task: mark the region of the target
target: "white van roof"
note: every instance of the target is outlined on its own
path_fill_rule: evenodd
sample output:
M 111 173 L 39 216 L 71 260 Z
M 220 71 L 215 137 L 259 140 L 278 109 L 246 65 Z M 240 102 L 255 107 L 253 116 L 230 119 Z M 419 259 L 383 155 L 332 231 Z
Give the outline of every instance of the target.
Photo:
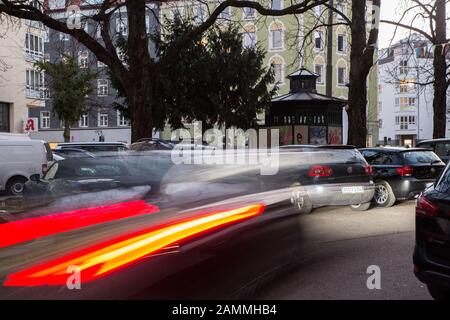
M 16 141 L 21 140 L 19 141 L 26 140 L 31 140 L 30 136 L 26 134 L 7 133 L 0 133 L 0 140 L 7 140 Z

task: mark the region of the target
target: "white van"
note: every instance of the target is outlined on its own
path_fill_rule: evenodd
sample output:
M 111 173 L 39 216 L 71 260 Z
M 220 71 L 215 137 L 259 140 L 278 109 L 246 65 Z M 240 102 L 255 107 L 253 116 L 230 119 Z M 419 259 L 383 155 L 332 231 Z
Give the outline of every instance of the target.
M 45 173 L 48 167 L 51 163 L 53 159 L 52 155 L 52 151 L 47 142 L 35 140 L 0 140 L 0 192 L 5 190 L 12 195 L 20 195 L 23 191 L 25 182 L 29 179 L 31 175 Z

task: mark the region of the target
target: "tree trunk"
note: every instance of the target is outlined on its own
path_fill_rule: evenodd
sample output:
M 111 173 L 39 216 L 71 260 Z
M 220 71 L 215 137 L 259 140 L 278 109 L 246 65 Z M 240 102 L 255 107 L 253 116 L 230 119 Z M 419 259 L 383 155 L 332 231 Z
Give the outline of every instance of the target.
M 436 15 L 436 43 L 441 45 L 435 46 L 434 61 L 433 59 L 434 75 L 435 79 L 434 84 L 433 115 L 433 138 L 444 138 L 446 131 L 446 92 L 447 88 L 446 69 L 447 68 L 446 64 L 445 53 L 443 49 L 446 41 L 446 1 L 438 1 L 436 5 L 437 6 Z
M 133 143 L 142 138 L 151 138 L 153 133 L 152 109 L 153 95 L 153 84 L 149 82 L 140 81 L 140 83 L 133 84 L 134 89 L 133 92 L 128 95 L 132 99 L 129 99 L 129 107 L 131 111 L 132 119 L 131 118 L 132 126 L 132 135 L 131 139 Z
M 358 147 L 365 147 L 367 142 L 367 109 L 368 105 L 367 96 L 367 78 L 374 61 L 374 54 L 376 45 L 378 38 L 378 16 L 380 5 L 380 0 L 372 0 L 374 19 L 371 24 L 371 29 L 367 38 L 367 23 L 365 18 L 366 8 L 366 1 L 352 0 L 352 14 L 351 33 L 352 37 L 350 61 L 349 93 L 348 96 L 348 120 L 349 124 L 348 137 L 348 144 Z
M 70 122 L 68 120 L 64 120 L 64 133 L 63 131 L 64 142 L 70 142 L 71 138 Z
M 127 10 L 129 33 L 128 37 L 129 69 L 128 83 L 124 84 L 129 102 L 129 106 L 132 117 L 132 143 L 141 138 L 151 138 L 153 131 L 153 117 L 152 113 L 153 91 L 153 84 L 152 79 L 157 76 L 154 68 L 150 68 L 151 59 L 149 51 L 148 42 L 146 31 L 145 19 L 146 5 L 145 1 L 126 1 Z

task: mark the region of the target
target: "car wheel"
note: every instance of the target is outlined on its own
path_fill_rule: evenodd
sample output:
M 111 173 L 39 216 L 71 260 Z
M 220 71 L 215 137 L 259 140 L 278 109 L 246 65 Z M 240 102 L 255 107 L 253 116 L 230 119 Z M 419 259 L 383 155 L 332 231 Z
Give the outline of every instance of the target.
M 435 300 L 450 300 L 450 288 L 445 287 L 438 285 L 431 284 L 427 286 L 430 294 Z
M 351 209 L 354 211 L 365 211 L 369 209 L 371 204 L 370 202 L 366 202 L 368 203 L 364 203 L 356 205 L 350 205 Z
M 295 208 L 298 213 L 303 214 L 310 214 L 313 208 L 311 201 L 308 196 L 305 193 L 298 190 L 299 191 L 294 191 L 292 195 L 291 196 L 291 202 L 292 204 Z
M 396 202 L 396 198 L 390 185 L 386 181 L 380 180 L 382 181 L 377 181 L 375 186 L 374 201 L 375 202 L 377 206 L 384 207 L 391 207 Z
M 12 195 L 22 195 L 24 188 L 25 182 L 26 184 L 27 179 L 22 177 L 16 177 L 9 180 L 6 188 L 8 193 Z

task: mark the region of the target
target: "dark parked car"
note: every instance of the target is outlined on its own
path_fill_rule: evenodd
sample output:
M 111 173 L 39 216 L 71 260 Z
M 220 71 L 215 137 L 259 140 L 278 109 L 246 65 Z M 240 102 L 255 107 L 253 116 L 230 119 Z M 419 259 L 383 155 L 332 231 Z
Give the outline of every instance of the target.
M 309 212 L 315 207 L 330 205 L 351 205 L 352 210 L 361 211 L 369 209 L 371 197 L 374 191 L 374 185 L 371 177 L 372 169 L 361 154 L 354 146 L 342 145 L 290 145 L 280 147 L 281 152 L 286 151 L 293 152 L 297 151 L 302 153 L 304 159 L 301 166 L 298 167 L 298 183 L 304 187 L 306 191 L 306 195 L 300 198 L 298 203 L 303 205 L 302 211 Z M 359 196 L 359 202 L 355 202 Z
M 130 150 L 137 151 L 163 150 L 169 150 L 173 149 L 175 144 L 173 142 L 155 138 L 143 138 L 145 139 L 141 139 L 134 143 L 130 145 Z
M 421 141 L 421 142 L 417 144 L 417 147 L 429 149 L 433 151 L 446 163 L 449 161 L 450 157 L 450 139 L 432 139 L 434 140 L 429 140 Z
M 431 294 L 436 299 L 450 299 L 450 191 L 450 169 L 448 166 L 438 180 L 419 197 L 416 204 L 416 244 L 414 254 L 414 271 L 419 280 L 426 283 Z
M 360 150 L 373 169 L 373 177 L 376 185 L 375 190 L 374 201 L 378 206 L 385 207 L 390 207 L 398 200 L 406 200 L 415 198 L 426 188 L 432 184 L 442 171 L 445 165 L 435 153 L 427 149 L 415 148 L 410 148 L 381 147 L 377 148 L 366 148 Z

